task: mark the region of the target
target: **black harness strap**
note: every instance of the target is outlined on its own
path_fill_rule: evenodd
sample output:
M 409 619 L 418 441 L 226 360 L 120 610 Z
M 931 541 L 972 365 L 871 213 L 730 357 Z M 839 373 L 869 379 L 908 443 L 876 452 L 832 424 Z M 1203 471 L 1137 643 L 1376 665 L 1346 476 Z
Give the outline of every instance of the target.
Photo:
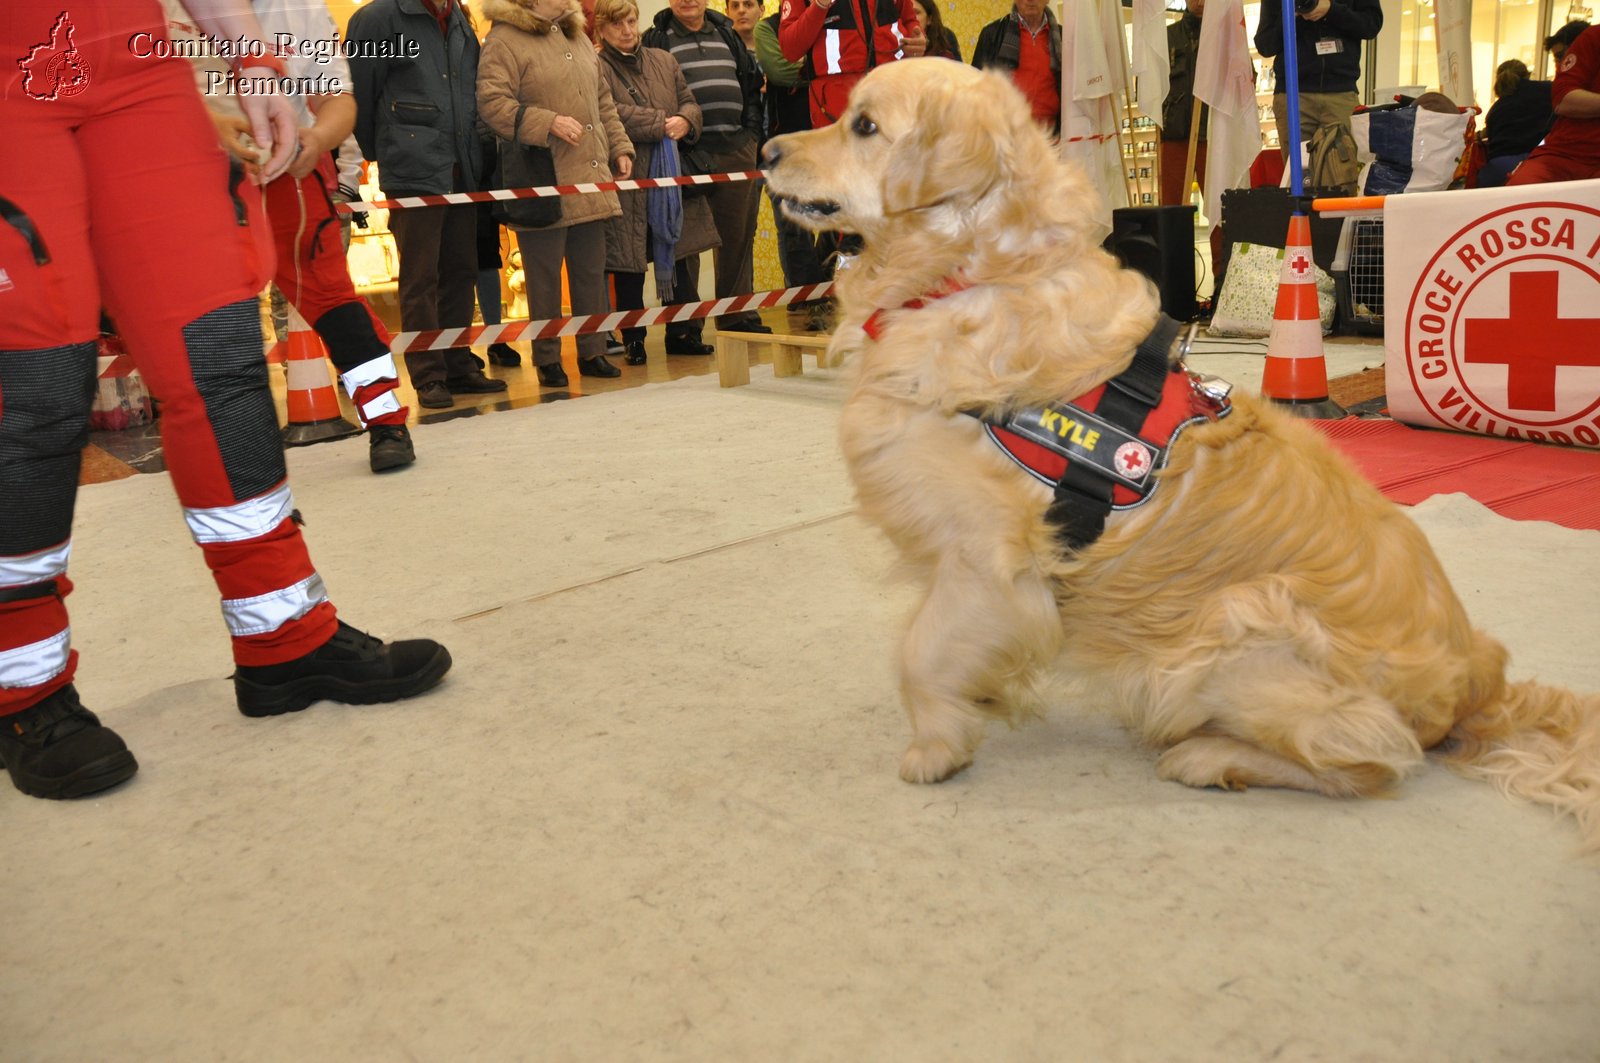
M 36 266 L 44 266 L 50 262 L 50 256 L 45 244 L 31 218 L 18 206 L 8 199 L 0 197 L 0 218 L 13 227 L 29 244 Z
M 1160 404 L 1167 374 L 1171 371 L 1170 352 L 1182 326 L 1168 315 L 1160 314 L 1150 335 L 1140 344 L 1128 369 L 1108 382 L 1095 414 L 1137 437 L 1150 411 Z M 1113 507 L 1113 483 L 1098 473 L 1087 463 L 1071 462 L 1056 487 L 1046 518 L 1057 526 L 1057 537 L 1068 550 L 1077 550 L 1097 540 Z

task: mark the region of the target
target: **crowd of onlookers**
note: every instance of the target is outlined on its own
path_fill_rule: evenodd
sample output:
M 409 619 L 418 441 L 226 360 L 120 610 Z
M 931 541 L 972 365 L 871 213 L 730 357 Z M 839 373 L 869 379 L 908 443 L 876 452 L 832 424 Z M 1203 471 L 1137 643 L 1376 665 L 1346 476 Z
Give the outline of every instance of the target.
M 962 48 L 932 0 L 796 0 L 765 16 L 760 0 L 722 0 L 725 11 L 708 10 L 707 0 L 673 0 L 644 26 L 635 0 L 480 0 L 476 18 L 457 0 L 373 0 L 357 10 L 346 32 L 351 41 L 418 41 L 422 53 L 411 63 L 351 57 L 359 153 L 377 162 L 386 196 L 506 188 L 506 155 L 545 145 L 548 180 L 558 184 L 755 170 L 766 138 L 835 121 L 854 83 L 876 64 L 925 54 L 962 61 Z M 717 299 L 751 292 L 761 183 L 746 181 L 561 197 L 542 222 L 506 219 L 519 250 L 530 318 L 560 317 L 564 282 L 572 315 L 643 308 L 649 274 L 661 304 L 698 299 L 701 255 L 713 252 Z M 1546 42 L 1558 65 L 1556 97 L 1517 60 L 1501 64 L 1483 138 L 1481 185 L 1560 179 L 1594 172 L 1588 103 L 1600 66 L 1578 42 L 1587 23 L 1570 23 Z M 497 290 L 486 279 L 499 267 L 498 231 L 484 207 L 393 211 L 389 219 L 399 254 L 400 325 L 409 332 L 468 324 L 475 290 L 486 323 L 501 318 Z M 1314 0 L 1298 7 L 1301 140 L 1348 134 L 1362 47 L 1383 24 L 1378 0 Z M 1059 131 L 1062 32 L 1046 0 L 1016 0 L 1011 13 L 984 26 L 970 55 L 973 65 L 1009 73 L 1042 124 Z M 1163 116 L 1162 203 L 1186 202 L 1180 179 L 1190 122 L 1199 122 L 1197 172 L 1203 173 L 1205 111 L 1194 104 L 1191 90 L 1203 3 L 1195 0 L 1168 31 L 1172 87 Z M 790 222 L 774 203 L 777 254 L 786 287 L 827 281 L 840 246 L 837 234 L 814 234 Z M 452 404 L 452 382 L 469 391 L 504 388 L 503 382 L 462 368 L 463 349 L 405 355 L 423 406 Z M 645 329 L 635 326 L 620 333 L 579 335 L 577 367 L 583 375 L 619 376 L 608 355 L 643 365 Z M 1283 33 L 1276 5 L 1266 5 L 1254 43 L 1283 83 Z M 709 355 L 699 319 L 665 326 L 668 355 Z M 533 364 L 544 386 L 567 385 L 555 339 L 533 343 Z M 790 329 L 827 330 L 830 309 L 825 301 L 790 307 Z M 755 311 L 718 317 L 721 330 L 770 331 Z M 499 365 L 521 364 L 517 350 L 499 343 L 488 354 Z M 1281 143 L 1287 143 L 1286 95 L 1273 97 Z M 1330 182 L 1354 186 L 1353 170 Z
M 706 0 L 674 0 L 644 26 L 635 0 L 483 0 L 475 6 L 485 28 L 456 0 L 371 0 L 348 23 L 359 154 L 376 162 L 386 197 L 505 188 L 508 155 L 521 167 L 529 150 L 549 149 L 538 161 L 550 184 L 757 170 L 761 143 L 775 135 L 823 126 L 837 119 L 855 82 L 877 64 L 925 55 L 962 61 L 961 47 L 932 0 L 797 0 L 766 16 L 760 0 L 724 0 L 724 11 L 708 10 Z M 661 303 L 697 300 L 701 255 L 713 252 L 716 298 L 750 293 L 761 182 L 746 180 L 564 197 L 542 217 L 504 218 L 517 244 L 531 319 L 555 318 L 561 314 L 563 274 L 572 315 L 643 308 L 648 272 Z M 394 210 L 401 328 L 416 331 L 468 325 L 475 277 L 498 264 L 495 247 L 482 239 L 483 208 Z M 1012 12 L 982 30 L 972 63 L 1009 72 L 1043 125 L 1060 128 L 1061 31 L 1045 0 L 1018 0 Z M 779 263 L 789 288 L 827 281 L 840 246 L 839 234 L 815 234 L 794 224 L 773 204 Z M 502 382 L 460 369 L 461 350 L 407 352 L 406 359 L 423 406 L 450 406 L 454 379 L 482 391 Z M 620 374 L 608 355 L 636 365 L 645 361 L 644 328 L 578 337 L 578 372 L 603 378 Z M 698 319 L 665 326 L 668 355 L 709 355 Z M 533 343 L 533 363 L 543 386 L 567 384 L 556 340 Z M 826 300 L 789 307 L 790 328 L 826 332 L 832 316 Z M 360 45 L 396 39 L 418 42 L 420 54 L 405 63 L 367 57 Z M 717 318 L 721 330 L 771 331 L 752 310 Z M 483 285 L 479 299 L 486 322 L 500 317 L 493 291 Z M 520 364 L 518 352 L 502 343 L 488 353 L 498 365 Z

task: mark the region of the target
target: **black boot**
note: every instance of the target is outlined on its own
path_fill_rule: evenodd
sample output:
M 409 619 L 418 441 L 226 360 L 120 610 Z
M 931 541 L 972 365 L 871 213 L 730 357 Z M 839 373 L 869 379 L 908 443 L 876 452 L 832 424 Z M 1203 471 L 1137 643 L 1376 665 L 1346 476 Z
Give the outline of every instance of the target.
M 646 364 L 647 357 L 644 343 L 640 341 L 630 341 L 626 345 L 625 363 L 631 366 L 638 366 Z
M 445 647 L 431 640 L 421 639 L 385 643 L 340 621 L 337 630 L 329 642 L 296 660 L 268 666 L 238 666 L 233 676 L 238 707 L 245 716 L 260 717 L 298 711 L 321 699 L 351 704 L 369 704 L 399 700 L 419 694 L 437 684 L 453 664 Z
M 541 386 L 549 388 L 563 388 L 569 385 L 568 378 L 561 364 L 559 362 L 546 365 L 537 365 L 536 369 L 538 378 Z
M 371 425 L 369 429 L 370 440 L 369 459 L 371 469 L 374 473 L 409 465 L 415 461 L 414 446 L 407 427 L 403 425 Z
M 71 683 L 17 714 L 0 717 L 0 757 L 18 789 L 32 796 L 57 799 L 78 797 L 98 792 L 121 783 L 135 774 L 139 766 L 120 736 L 99 723 L 97 716 L 83 707 Z

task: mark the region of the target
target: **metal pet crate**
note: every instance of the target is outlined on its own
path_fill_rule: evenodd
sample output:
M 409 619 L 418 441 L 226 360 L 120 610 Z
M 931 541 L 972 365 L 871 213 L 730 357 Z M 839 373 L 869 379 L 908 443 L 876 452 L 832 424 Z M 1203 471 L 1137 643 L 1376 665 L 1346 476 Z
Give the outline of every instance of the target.
M 1384 299 L 1384 220 L 1380 217 L 1348 217 L 1343 222 L 1332 268 L 1341 320 L 1349 331 L 1362 334 L 1382 335 L 1383 331 Z

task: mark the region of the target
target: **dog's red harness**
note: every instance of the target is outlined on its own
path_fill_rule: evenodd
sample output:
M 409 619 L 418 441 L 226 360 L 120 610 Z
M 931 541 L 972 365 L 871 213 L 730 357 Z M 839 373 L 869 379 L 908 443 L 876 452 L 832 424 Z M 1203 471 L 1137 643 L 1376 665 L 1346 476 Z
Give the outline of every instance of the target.
M 1129 509 L 1146 501 L 1160 482 L 1155 474 L 1166 465 L 1172 444 L 1187 426 L 1219 419 L 1231 411 L 1225 384 L 1190 373 L 1173 353 L 1182 325 L 1160 314 L 1150 335 L 1140 344 L 1128 369 L 1081 397 L 1040 408 L 1021 409 L 999 419 L 972 413 L 983 421 L 985 432 L 1017 466 L 1054 490 L 1055 497 L 1047 514 L 1064 546 L 1077 550 L 1098 538 L 1112 509 Z M 966 286 L 951 280 L 925 297 L 903 304 L 912 310 Z M 863 326 L 870 337 L 881 337 L 884 310 L 877 310 Z

